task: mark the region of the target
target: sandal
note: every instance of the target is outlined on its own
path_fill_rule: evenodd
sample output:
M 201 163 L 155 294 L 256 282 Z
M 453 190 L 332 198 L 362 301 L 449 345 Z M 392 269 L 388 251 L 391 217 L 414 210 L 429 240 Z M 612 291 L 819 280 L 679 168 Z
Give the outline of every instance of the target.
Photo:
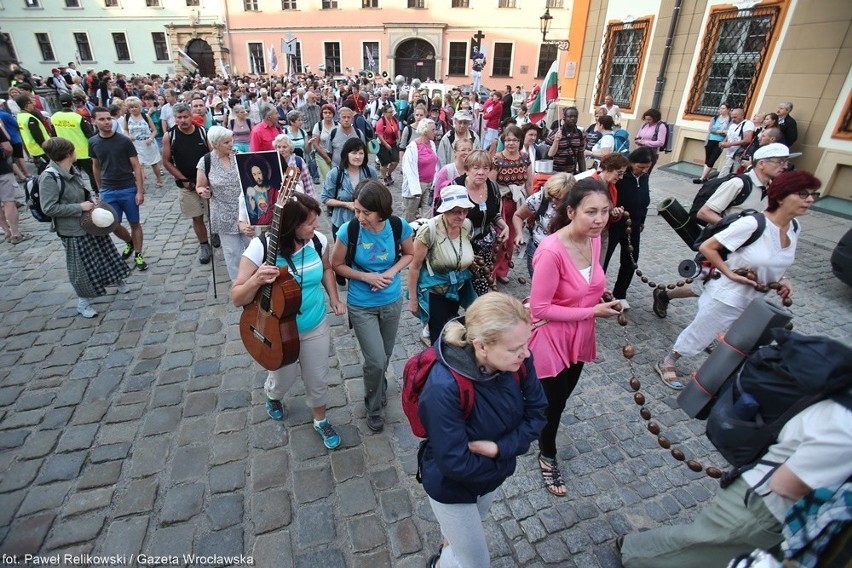
M 498 276 L 496 279 L 502 284 L 506 285 L 509 284 L 510 280 L 507 276 Z
M 660 376 L 665 385 L 674 390 L 680 390 L 684 389 L 685 385 L 680 379 L 679 381 L 675 366 L 666 366 L 664 360 L 660 360 L 655 364 L 654 368 Z
M 555 458 L 548 458 L 539 454 L 539 465 L 546 490 L 553 495 L 559 497 L 565 497 L 567 494 L 567 489 L 565 484 L 561 477 L 561 474 L 557 462 Z
M 18 244 L 22 242 L 33 238 L 33 235 L 29 233 L 22 233 L 20 234 L 9 238 L 9 242 L 14 245 Z

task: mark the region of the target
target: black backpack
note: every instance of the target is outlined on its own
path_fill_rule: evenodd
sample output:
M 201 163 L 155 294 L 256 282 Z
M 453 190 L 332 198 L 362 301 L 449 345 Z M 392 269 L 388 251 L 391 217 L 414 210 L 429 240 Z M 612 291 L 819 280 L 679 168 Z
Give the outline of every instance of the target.
M 693 250 L 698 251 L 703 242 L 721 232 L 740 219 L 749 216 L 755 217 L 757 223 L 757 228 L 736 251 L 750 245 L 757 241 L 766 229 L 766 219 L 764 215 L 754 210 L 749 209 L 738 213 L 733 213 L 726 216 L 716 223 L 706 226 L 701 232 L 692 246 Z M 694 261 L 697 265 L 711 267 L 709 262 L 701 252 L 697 252 Z M 720 253 L 722 260 L 727 260 L 730 253 L 735 252 L 723 247 Z M 793 219 L 792 222 L 794 232 L 798 232 L 799 226 L 797 219 Z
M 777 328 L 771 331 L 774 343 L 760 347 L 748 357 L 737 372 L 726 380 L 710 413 L 706 428 L 707 437 L 727 461 L 737 468 L 726 475 L 725 483 L 729 483 L 743 472 L 762 462 L 761 458 L 775 441 L 784 425 L 799 412 L 819 401 L 830 398 L 852 410 L 852 350 L 848 346 L 827 337 L 808 336 Z
M 705 226 L 706 222 L 699 219 L 697 215 L 700 210 L 721 185 L 736 177 L 743 181 L 743 187 L 737 195 L 726 208 L 742 205 L 749 196 L 753 188 L 753 184 L 749 175 L 745 174 L 731 174 L 723 177 L 720 176 L 709 180 L 703 184 L 696 194 L 689 211 L 689 216 L 700 225 Z
M 39 181 L 40 176 L 35 176 L 26 182 L 25 187 L 25 191 L 28 196 L 28 204 L 32 217 L 39 222 L 51 223 L 53 219 L 43 211 L 41 203 Z M 63 177 L 46 168 L 45 173 L 58 180 L 60 188 L 57 201 L 61 202 L 66 186 L 65 181 Z
M 669 153 L 672 151 L 673 133 L 672 125 L 663 121 L 658 121 L 655 127 L 654 133 L 652 137 L 654 141 L 658 140 L 659 133 L 661 125 L 665 125 L 665 136 L 663 144 L 659 149 L 660 152 Z
M 362 268 L 357 266 L 354 260 L 360 228 L 360 224 L 355 218 L 348 223 L 347 234 L 348 244 L 345 259 L 345 264 L 350 267 L 356 267 L 362 271 L 367 271 Z M 390 223 L 393 235 L 395 250 L 394 264 L 401 258 L 402 254 L 401 242 L 402 228 L 402 219 L 396 216 L 392 215 L 386 220 Z

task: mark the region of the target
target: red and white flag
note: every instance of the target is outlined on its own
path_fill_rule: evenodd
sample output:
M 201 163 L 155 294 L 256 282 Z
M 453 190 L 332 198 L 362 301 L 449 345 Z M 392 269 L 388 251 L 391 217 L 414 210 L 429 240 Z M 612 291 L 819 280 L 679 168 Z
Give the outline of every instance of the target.
M 537 123 L 544 118 L 549 104 L 558 99 L 559 94 L 558 81 L 558 60 L 555 60 L 552 64 L 545 77 L 542 86 L 539 91 L 538 94 L 529 107 L 528 114 L 531 123 Z

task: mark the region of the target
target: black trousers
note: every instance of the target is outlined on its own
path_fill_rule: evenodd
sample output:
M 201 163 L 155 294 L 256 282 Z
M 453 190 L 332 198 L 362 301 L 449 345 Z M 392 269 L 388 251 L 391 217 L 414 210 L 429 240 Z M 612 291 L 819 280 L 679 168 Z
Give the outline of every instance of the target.
M 556 436 L 563 411 L 567 401 L 577 384 L 584 365 L 581 361 L 562 371 L 555 377 L 549 378 L 543 378 L 540 382 L 544 390 L 548 403 L 546 411 L 546 423 L 540 434 L 539 443 L 540 452 L 545 457 L 556 458 Z
M 625 232 L 626 224 L 622 222 L 609 225 L 609 240 L 603 266 L 605 273 L 616 247 L 620 246 L 620 265 L 613 291 L 614 299 L 625 299 L 627 291 L 632 280 L 634 271 L 627 245 L 633 244 L 633 258 L 638 262 L 640 247 L 640 234 L 639 225 L 634 223 L 630 236 Z
M 430 341 L 434 344 L 435 340 L 439 337 L 444 326 L 449 320 L 459 316 L 460 303 L 456 300 L 452 300 L 442 295 L 436 294 L 429 292 L 429 317 L 428 324 L 430 337 Z

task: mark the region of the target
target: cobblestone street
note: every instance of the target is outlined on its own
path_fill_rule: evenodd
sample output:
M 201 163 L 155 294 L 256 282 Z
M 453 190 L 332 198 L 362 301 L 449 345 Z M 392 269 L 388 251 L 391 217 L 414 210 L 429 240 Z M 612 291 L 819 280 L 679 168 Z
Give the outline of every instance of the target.
M 289 393 L 284 423 L 270 421 L 263 405 L 265 372 L 246 353 L 239 335 L 240 310 L 230 305 L 222 250 L 216 250 L 217 300 L 208 266 L 199 265 L 189 221 L 180 217 L 174 184 L 155 190 L 151 172 L 142 213 L 148 271 L 131 273 L 129 295 L 109 293 L 92 303 L 101 315 L 90 321 L 78 316 L 60 240 L 26 214 L 22 227 L 38 237 L 19 245 L 0 244 L 0 553 L 6 565 L 14 554 L 22 566 L 24 554 L 118 555 L 125 565 L 141 565 L 156 556 L 175 556 L 176 565 L 213 566 L 234 564 L 218 557 L 252 557 L 254 565 L 268 568 L 425 567 L 441 538 L 423 489 L 415 480 L 417 443 L 402 412 L 399 396 L 401 370 L 407 358 L 421 349 L 418 322 L 405 309 L 393 358 L 385 432 L 375 435 L 365 426 L 360 351 L 344 317 L 329 316 L 332 330 L 329 418 L 342 436 L 341 448 L 328 452 L 314 431 L 301 383 Z M 691 519 L 714 495 L 718 483 L 674 460 L 646 429 L 630 390 L 628 361 L 622 357 L 623 330 L 636 349 L 635 365 L 649 408 L 669 438 L 689 456 L 708 465 L 725 466 L 703 434 L 703 422 L 687 418 L 651 366 L 695 314 L 696 300 L 672 301 L 667 319 L 658 319 L 651 310 L 651 290 L 635 278 L 629 292 L 629 326 L 622 328 L 613 320 L 598 321 L 598 361 L 587 366 L 567 407 L 558 439 L 559 459 L 570 493 L 562 499 L 543 490 L 534 447 L 518 460 L 518 471 L 502 486 L 487 525 L 493 567 L 620 567 L 613 541 L 625 533 Z M 793 270 L 795 330 L 852 342 L 852 290 L 830 274 L 830 251 L 851 222 L 815 212 L 801 219 L 802 236 Z M 694 256 L 660 217 L 651 214 L 644 230 L 639 266 L 657 282 L 675 282 L 678 261 Z M 652 205 L 671 194 L 687 204 L 696 190 L 687 178 L 656 169 L 651 178 Z M 526 263 L 518 256 L 508 290 L 519 298 L 528 295 Z M 60 557 L 58 565 L 90 565 L 95 561 L 69 562 Z M 611 283 L 617 271 L 617 254 L 609 271 Z

